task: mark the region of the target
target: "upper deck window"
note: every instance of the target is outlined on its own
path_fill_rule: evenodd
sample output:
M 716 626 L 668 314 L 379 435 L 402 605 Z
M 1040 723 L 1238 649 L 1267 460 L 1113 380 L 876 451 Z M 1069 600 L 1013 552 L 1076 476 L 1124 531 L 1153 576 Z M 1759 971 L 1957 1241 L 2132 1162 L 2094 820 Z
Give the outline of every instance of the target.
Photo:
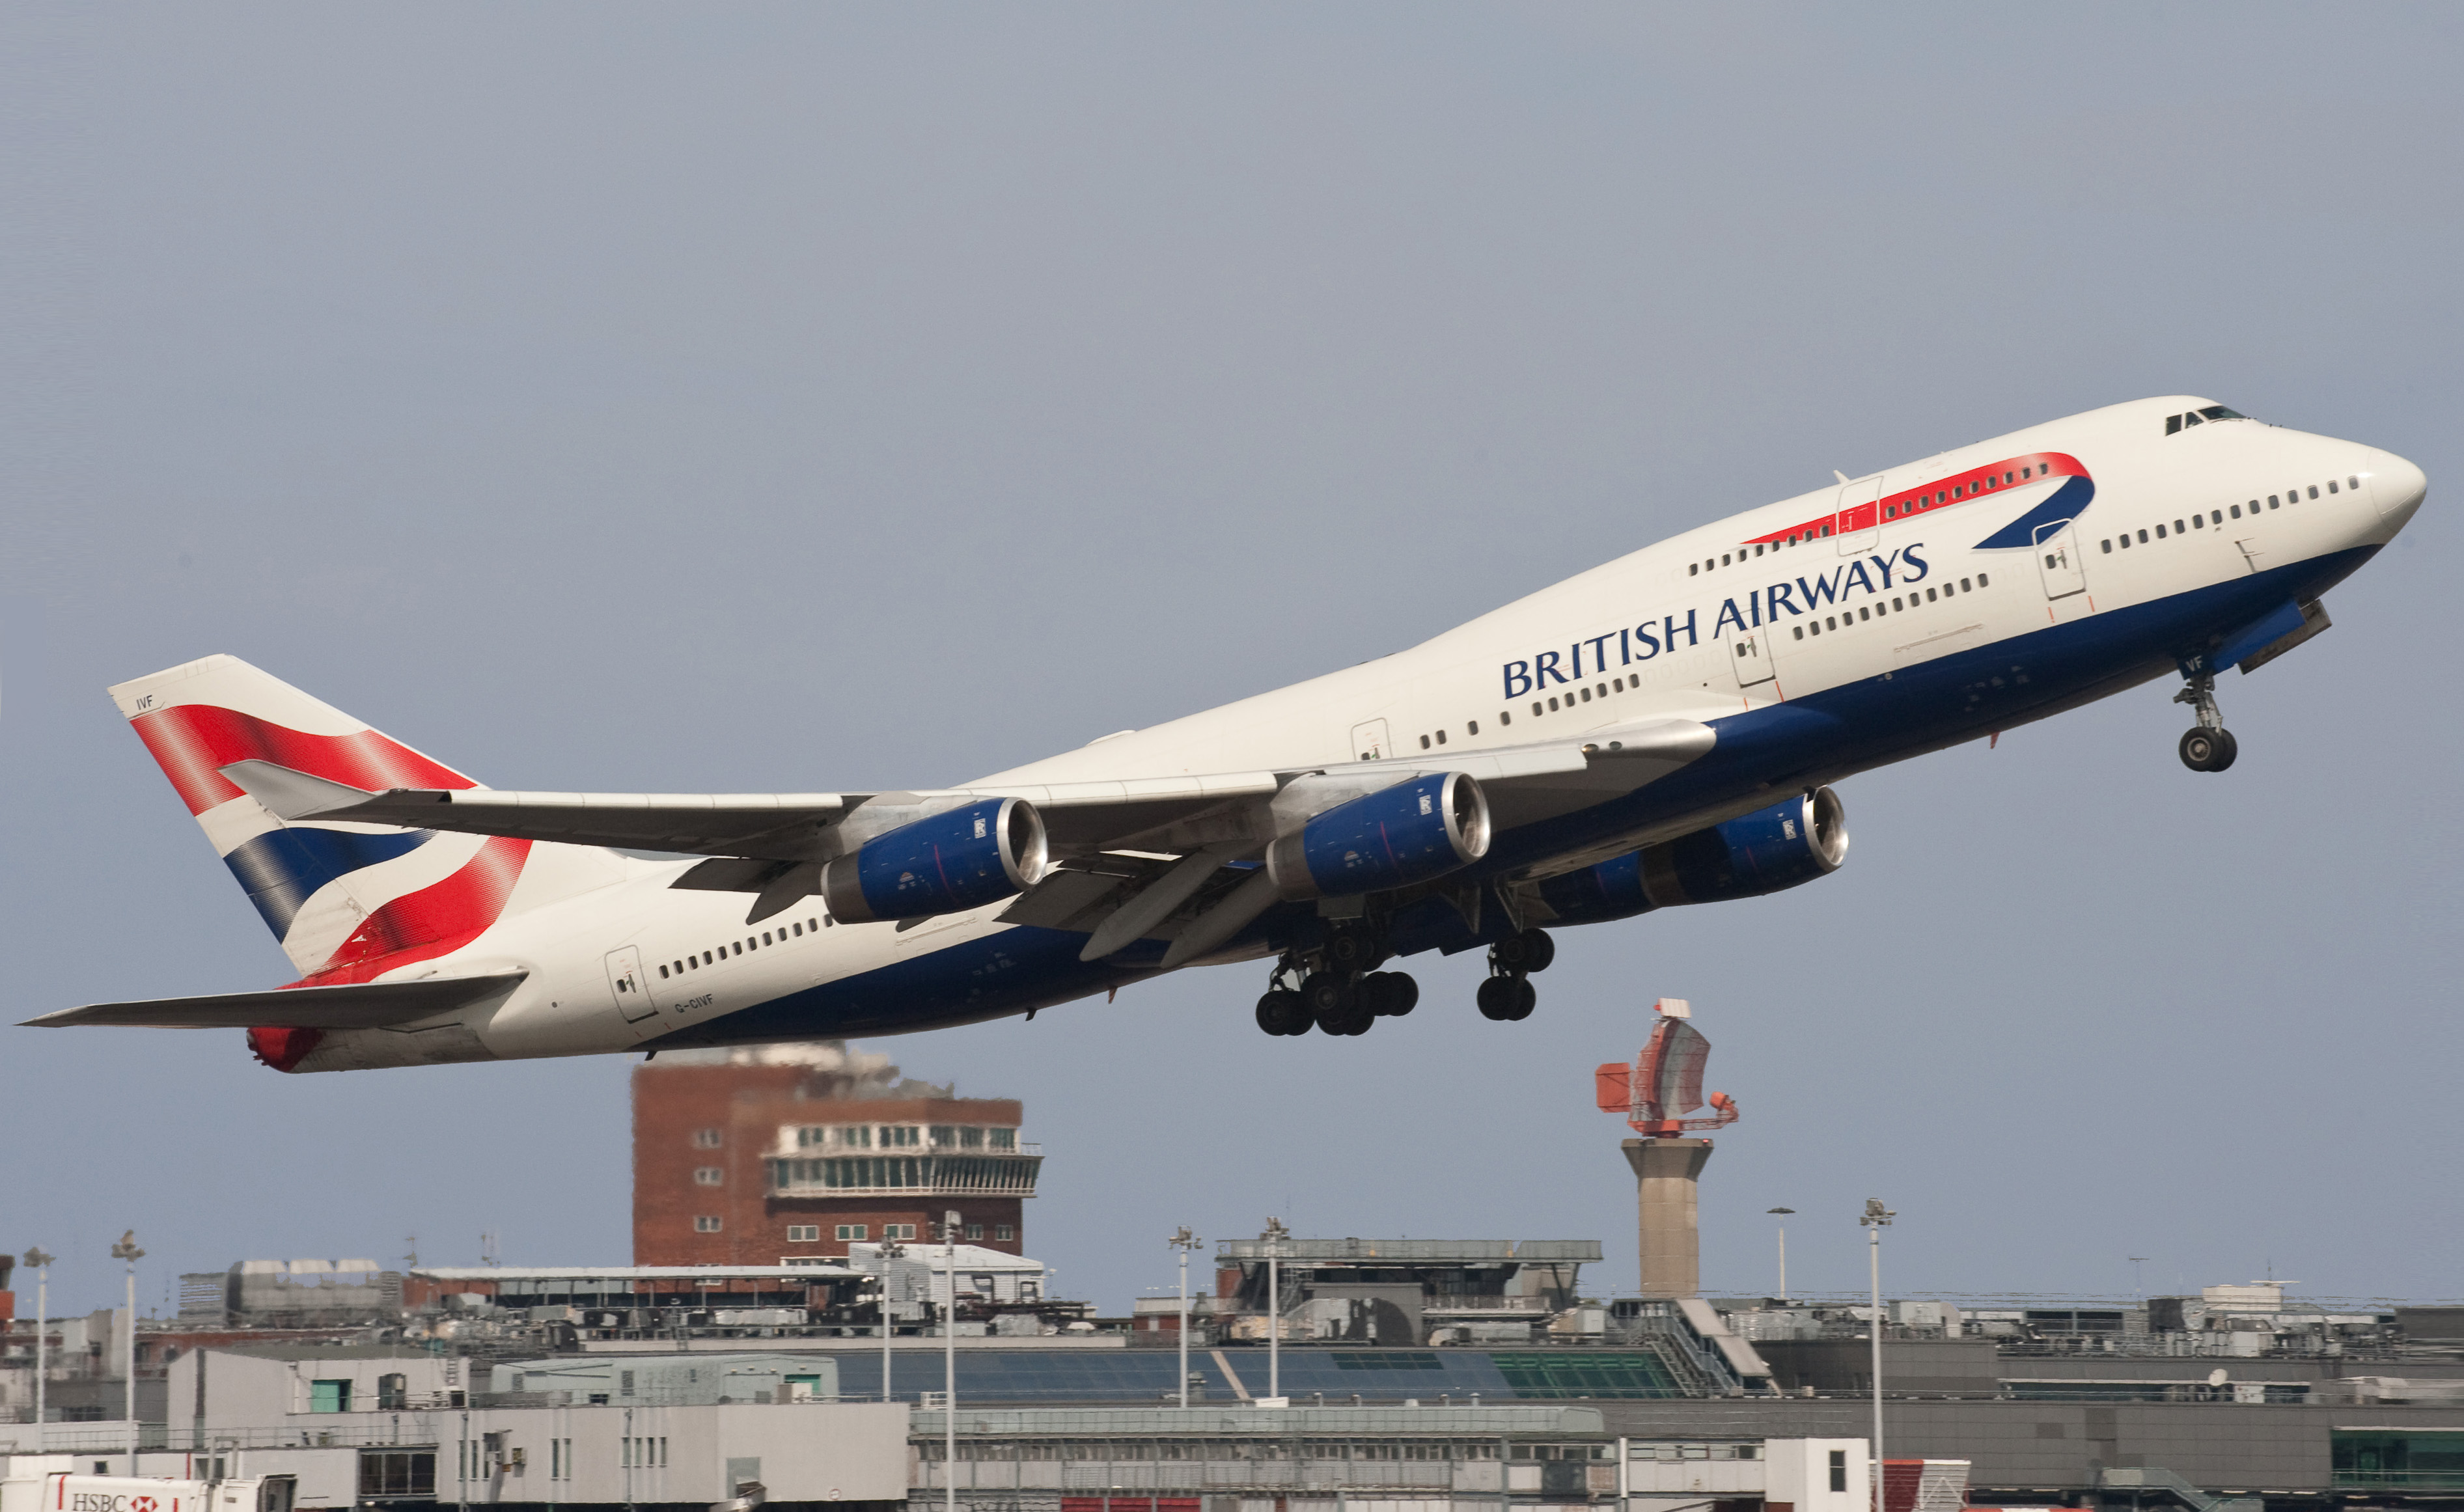
M 2210 405 L 2197 410 L 2167 417 L 2166 434 L 2172 435 L 2189 427 L 2216 421 L 2248 419 L 2249 417 L 2223 405 Z

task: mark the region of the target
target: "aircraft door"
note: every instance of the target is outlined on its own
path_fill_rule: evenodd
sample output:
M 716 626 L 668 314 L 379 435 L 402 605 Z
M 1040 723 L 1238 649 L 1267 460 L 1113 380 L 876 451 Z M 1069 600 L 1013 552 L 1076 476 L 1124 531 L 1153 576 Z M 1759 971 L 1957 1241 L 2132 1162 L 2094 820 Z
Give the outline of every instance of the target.
M 1882 479 L 1876 477 L 1842 485 L 1837 495 L 1835 533 L 1838 555 L 1845 557 L 1861 555 L 1875 547 L 1879 540 L 1880 515 L 1879 500 Z
M 1375 719 L 1354 726 L 1352 732 L 1352 750 L 1356 759 L 1363 760 L 1386 759 L 1392 753 L 1387 723 L 1384 719 Z
M 1766 627 L 1740 633 L 1731 643 L 1729 662 L 1741 689 L 1749 689 L 1769 683 L 1773 677 L 1775 670 L 1767 639 L 1770 633 Z
M 650 1017 L 657 1011 L 642 968 L 638 948 L 628 946 L 605 955 L 605 966 L 615 1006 L 627 1023 L 634 1023 Z
M 2035 547 L 2041 580 L 2048 601 L 2059 600 L 2082 593 L 2085 587 L 2083 564 L 2079 559 L 2077 537 L 2071 520 L 2060 520 L 2036 528 Z

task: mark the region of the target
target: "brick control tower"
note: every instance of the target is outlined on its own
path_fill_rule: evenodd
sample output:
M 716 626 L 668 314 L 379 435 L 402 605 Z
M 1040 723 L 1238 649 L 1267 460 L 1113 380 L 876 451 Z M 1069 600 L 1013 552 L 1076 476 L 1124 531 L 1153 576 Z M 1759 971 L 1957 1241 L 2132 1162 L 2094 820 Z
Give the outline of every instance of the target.
M 1698 1179 L 1713 1149 L 1710 1139 L 1680 1137 L 1690 1131 L 1724 1128 L 1740 1116 L 1734 1101 L 1717 1090 L 1709 1094 L 1710 1118 L 1683 1117 L 1705 1106 L 1701 1085 L 1710 1043 L 1691 1023 L 1687 1001 L 1663 998 L 1654 1004 L 1656 1022 L 1635 1063 L 1606 1063 L 1595 1068 L 1595 1104 L 1601 1110 L 1623 1114 L 1640 1137 L 1623 1140 L 1622 1150 L 1637 1178 L 1641 1295 L 1650 1298 L 1684 1298 L 1699 1294 Z

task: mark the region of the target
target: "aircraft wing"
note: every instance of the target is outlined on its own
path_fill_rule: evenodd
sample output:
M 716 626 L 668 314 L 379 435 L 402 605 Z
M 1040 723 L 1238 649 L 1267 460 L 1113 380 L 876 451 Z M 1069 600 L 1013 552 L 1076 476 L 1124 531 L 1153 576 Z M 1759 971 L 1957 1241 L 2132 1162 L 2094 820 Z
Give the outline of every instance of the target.
M 511 991 L 527 975 L 527 973 L 295 988 L 203 997 L 88 1005 L 56 1011 L 24 1022 L 29 1027 L 111 1026 L 194 1028 L 294 1027 L 322 1029 L 380 1028 L 408 1023 L 445 1014 Z

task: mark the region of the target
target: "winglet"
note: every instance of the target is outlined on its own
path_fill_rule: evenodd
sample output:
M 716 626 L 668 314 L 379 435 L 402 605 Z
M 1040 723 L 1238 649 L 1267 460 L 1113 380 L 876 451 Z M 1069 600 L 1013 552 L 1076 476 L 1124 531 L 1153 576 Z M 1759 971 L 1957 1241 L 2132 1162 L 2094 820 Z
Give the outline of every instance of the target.
M 222 775 L 285 822 L 333 815 L 379 797 L 377 793 L 303 773 L 257 757 L 220 767 Z

